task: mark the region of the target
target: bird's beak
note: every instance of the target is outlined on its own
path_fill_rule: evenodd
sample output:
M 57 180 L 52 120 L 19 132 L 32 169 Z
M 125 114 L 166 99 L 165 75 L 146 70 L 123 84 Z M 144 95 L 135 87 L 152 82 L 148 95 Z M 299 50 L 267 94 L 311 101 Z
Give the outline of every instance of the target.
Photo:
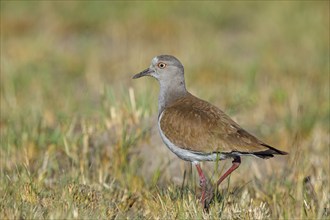
M 151 75 L 149 74 L 154 73 L 154 70 L 153 70 L 149 68 L 146 69 L 141 72 L 137 74 L 132 77 L 134 79 L 140 78 L 141 77 Z

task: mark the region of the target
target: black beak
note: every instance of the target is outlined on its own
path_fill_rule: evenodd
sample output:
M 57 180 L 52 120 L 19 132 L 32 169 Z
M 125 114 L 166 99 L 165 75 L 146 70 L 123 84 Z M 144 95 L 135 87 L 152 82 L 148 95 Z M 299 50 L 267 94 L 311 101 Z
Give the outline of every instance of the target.
M 132 78 L 135 79 L 145 76 L 147 76 L 154 72 L 154 71 L 149 68 L 146 69 L 139 73 L 133 76 Z

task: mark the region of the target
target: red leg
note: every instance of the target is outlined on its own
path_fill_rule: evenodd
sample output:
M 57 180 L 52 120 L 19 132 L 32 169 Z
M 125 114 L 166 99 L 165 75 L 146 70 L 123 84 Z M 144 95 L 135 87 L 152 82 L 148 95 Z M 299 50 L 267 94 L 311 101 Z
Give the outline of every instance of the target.
M 200 185 L 202 189 L 201 203 L 203 204 L 204 210 L 208 211 L 208 206 L 211 201 L 213 197 L 213 187 L 210 187 L 210 189 L 208 189 L 207 184 L 207 180 L 199 164 L 200 163 L 195 163 L 200 179 Z M 240 157 L 235 157 L 232 163 L 232 165 L 220 178 L 217 182 L 217 186 L 229 175 L 240 166 L 241 161 Z
M 241 161 L 240 157 L 235 157 L 232 163 L 232 165 L 220 178 L 217 182 L 217 186 L 218 185 L 230 174 L 240 166 Z
M 200 179 L 200 187 L 202 188 L 202 192 L 201 201 L 204 206 L 205 199 L 206 189 L 207 180 L 199 164 L 200 163 L 195 163 L 195 165 L 197 169 Z

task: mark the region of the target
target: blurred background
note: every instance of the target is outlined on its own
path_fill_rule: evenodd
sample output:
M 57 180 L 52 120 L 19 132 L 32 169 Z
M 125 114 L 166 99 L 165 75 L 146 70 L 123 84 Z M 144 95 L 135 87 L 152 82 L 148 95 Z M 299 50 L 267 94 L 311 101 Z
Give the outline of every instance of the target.
M 150 77 L 132 81 L 132 76 L 149 66 L 152 58 L 157 55 L 168 54 L 176 56 L 184 65 L 187 88 L 191 93 L 218 106 L 245 128 L 269 144 L 290 153 L 288 157 L 279 157 L 267 161 L 250 158 L 243 160 L 242 167 L 232 175 L 231 185 L 245 188 L 234 198 L 246 201 L 246 192 L 255 200 L 263 202 L 267 210 L 258 210 L 252 214 L 244 211 L 247 206 L 261 207 L 260 203 L 240 203 L 234 199 L 244 213 L 238 217 L 263 218 L 309 218 L 329 216 L 329 115 L 329 1 L 205 2 L 191 1 L 169 2 L 44 1 L 1 1 L 1 107 L 0 125 L 1 133 L 1 194 L 5 195 L 0 202 L 7 210 L 1 217 L 13 218 L 18 217 L 30 218 L 42 216 L 46 218 L 89 217 L 95 212 L 117 218 L 137 215 L 143 217 L 194 218 L 205 214 L 179 212 L 190 207 L 177 206 L 173 199 L 176 187 L 195 183 L 195 170 L 172 154 L 161 141 L 156 127 L 158 88 L 158 83 Z M 209 176 L 215 180 L 224 168 L 232 162 L 220 162 L 219 171 L 214 171 L 214 164 L 209 164 Z M 225 217 L 234 218 L 232 209 L 236 208 L 228 203 L 220 203 Z M 86 200 L 95 202 L 97 208 L 84 207 Z M 161 199 L 148 204 L 149 195 L 154 199 L 156 193 Z M 86 191 L 94 196 L 95 200 L 85 195 Z M 185 173 L 194 180 L 187 181 Z M 282 198 L 294 198 L 284 202 Z M 165 192 L 151 191 L 156 188 Z M 69 190 L 62 193 L 63 188 Z

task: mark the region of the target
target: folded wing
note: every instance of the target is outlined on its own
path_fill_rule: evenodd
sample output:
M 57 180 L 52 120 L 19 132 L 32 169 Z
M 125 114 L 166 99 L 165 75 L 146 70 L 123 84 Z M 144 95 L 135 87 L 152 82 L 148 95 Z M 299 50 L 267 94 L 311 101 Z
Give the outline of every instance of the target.
M 221 110 L 207 102 L 200 99 L 188 93 L 188 95 L 178 100 L 161 113 L 160 127 L 165 136 L 173 143 L 181 148 L 201 153 L 212 153 L 216 152 L 223 153 L 228 153 L 237 152 L 243 154 L 254 154 L 257 156 L 264 158 L 271 157 L 275 154 L 287 154 L 264 143 L 243 129 Z

